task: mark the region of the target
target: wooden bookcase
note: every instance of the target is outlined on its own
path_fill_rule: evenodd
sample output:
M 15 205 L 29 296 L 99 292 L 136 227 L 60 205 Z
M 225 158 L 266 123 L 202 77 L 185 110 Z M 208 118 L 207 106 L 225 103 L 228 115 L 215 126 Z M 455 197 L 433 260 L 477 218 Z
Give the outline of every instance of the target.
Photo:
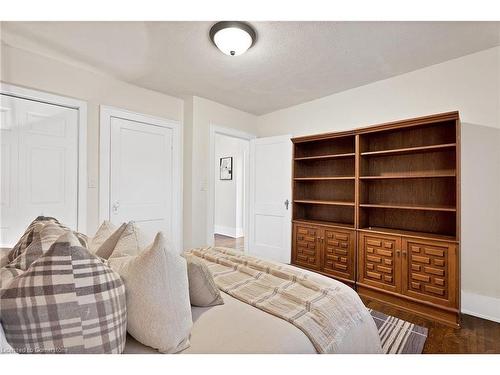
M 293 185 L 293 216 L 292 263 L 338 279 L 357 289 L 360 294 L 453 325 L 459 324 L 460 290 L 459 276 L 460 192 L 460 126 L 458 111 L 361 128 L 351 131 L 294 138 Z

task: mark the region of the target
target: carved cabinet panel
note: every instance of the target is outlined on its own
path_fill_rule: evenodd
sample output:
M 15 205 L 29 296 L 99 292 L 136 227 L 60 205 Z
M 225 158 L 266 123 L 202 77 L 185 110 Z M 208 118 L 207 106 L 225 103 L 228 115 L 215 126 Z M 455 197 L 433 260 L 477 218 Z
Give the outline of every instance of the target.
M 319 270 L 321 267 L 320 229 L 318 227 L 299 224 L 294 224 L 293 229 L 293 260 L 295 264 L 308 268 Z
M 355 253 L 355 232 L 328 229 L 324 229 L 323 242 L 323 272 L 335 276 L 354 281 Z
M 363 283 L 383 289 L 395 292 L 400 292 L 401 282 L 401 264 L 400 259 L 401 237 L 397 236 L 374 234 L 360 233 L 359 238 L 359 257 L 358 280 Z
M 408 296 L 447 306 L 452 306 L 456 305 L 457 295 L 457 287 L 455 283 L 457 268 L 456 245 L 452 243 L 433 241 L 409 239 L 403 238 L 402 249 L 403 275 L 403 293 Z
M 353 284 L 355 280 L 356 232 L 328 226 L 321 225 L 294 223 L 293 228 L 293 241 L 292 262 L 296 265 L 318 271 L 326 275 L 338 278 L 342 281 Z

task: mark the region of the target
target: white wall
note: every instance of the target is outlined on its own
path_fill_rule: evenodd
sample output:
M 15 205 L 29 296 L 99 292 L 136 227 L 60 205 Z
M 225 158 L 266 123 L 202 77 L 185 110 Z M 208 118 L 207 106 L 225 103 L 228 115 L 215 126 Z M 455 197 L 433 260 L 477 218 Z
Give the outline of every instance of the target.
M 214 179 L 215 183 L 214 228 L 213 232 L 233 237 L 239 237 L 243 236 L 244 220 L 244 158 L 249 149 L 249 142 L 244 140 L 220 134 L 216 134 L 215 139 L 215 153 L 214 168 L 215 174 Z M 233 157 L 233 173 L 232 180 L 220 180 L 220 158 Z
M 461 239 L 462 305 L 464 311 L 500 320 L 500 100 L 500 46 L 480 52 L 405 74 L 261 116 L 258 120 L 258 136 L 269 136 L 290 133 L 294 136 L 349 129 L 373 124 L 455 110 L 459 110 L 462 124 L 462 228 Z
M 191 209 L 184 208 L 185 219 L 183 223 L 191 228 L 191 233 L 188 237 L 184 232 L 184 248 L 188 248 L 207 245 L 207 204 L 208 176 L 210 164 L 209 153 L 209 137 L 211 124 L 227 128 L 231 128 L 251 134 L 255 133 L 256 116 L 200 97 L 192 97 L 193 114 L 191 134 L 187 135 L 187 129 L 185 129 L 185 139 L 184 144 L 185 152 L 191 152 L 192 156 L 191 164 L 184 162 L 185 185 L 191 180 Z
M 88 149 L 87 154 L 88 175 L 87 230 L 92 236 L 98 226 L 98 158 L 99 124 L 99 105 L 109 105 L 133 111 L 181 121 L 183 117 L 183 100 L 125 83 L 106 75 L 87 70 L 82 67 L 63 62 L 24 50 L 1 44 L 1 61 L 0 80 L 4 82 L 83 100 L 87 102 L 87 117 L 88 121 L 87 134 Z
M 269 136 L 290 133 L 294 136 L 349 129 L 385 122 L 455 110 L 459 110 L 462 122 L 500 128 L 499 91 L 500 80 L 499 76 L 500 46 L 470 55 L 356 88 L 258 117 L 258 136 Z

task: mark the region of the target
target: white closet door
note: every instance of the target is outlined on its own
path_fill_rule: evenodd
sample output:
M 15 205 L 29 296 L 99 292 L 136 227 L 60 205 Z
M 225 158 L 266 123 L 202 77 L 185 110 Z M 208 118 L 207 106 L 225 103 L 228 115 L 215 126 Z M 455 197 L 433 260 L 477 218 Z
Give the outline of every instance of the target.
M 78 214 L 78 111 L 70 108 L 2 95 L 0 107 L 1 119 L 0 129 L 2 147 L 1 196 L 1 246 L 10 246 L 14 244 L 32 219 L 39 215 L 53 216 L 69 227 L 76 229 Z
M 163 231 L 169 239 L 173 239 L 172 217 L 173 189 L 172 129 L 126 119 L 111 117 L 110 160 L 110 220 L 117 224 L 131 220 L 135 221 L 151 241 L 157 232 Z

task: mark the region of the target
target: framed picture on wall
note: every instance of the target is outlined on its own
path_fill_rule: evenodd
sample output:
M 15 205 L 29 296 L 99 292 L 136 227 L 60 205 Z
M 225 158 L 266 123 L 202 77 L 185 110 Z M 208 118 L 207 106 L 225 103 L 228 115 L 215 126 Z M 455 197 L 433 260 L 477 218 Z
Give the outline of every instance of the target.
M 232 180 L 232 170 L 233 158 L 231 157 L 222 157 L 224 158 L 220 158 L 220 180 Z

